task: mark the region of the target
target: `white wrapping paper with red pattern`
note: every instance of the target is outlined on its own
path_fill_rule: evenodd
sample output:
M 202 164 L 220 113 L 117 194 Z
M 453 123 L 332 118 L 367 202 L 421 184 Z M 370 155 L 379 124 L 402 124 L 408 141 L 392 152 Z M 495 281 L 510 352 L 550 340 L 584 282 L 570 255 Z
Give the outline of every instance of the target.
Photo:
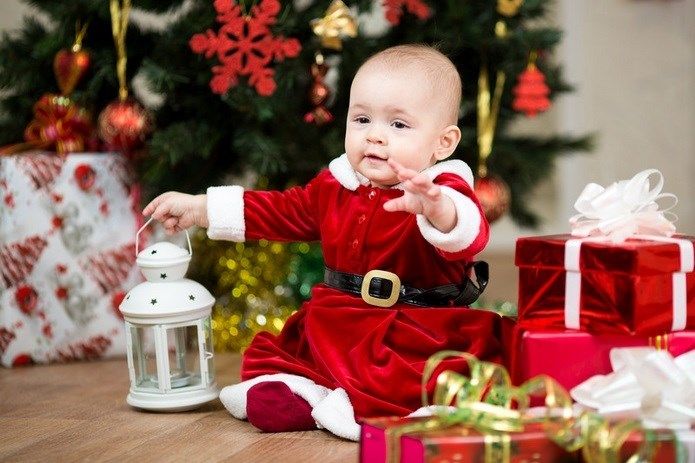
M 0 363 L 7 367 L 33 362 L 42 363 L 125 355 L 122 317 L 116 307 L 127 290 L 142 280 L 135 264 L 134 238 L 140 222 L 139 191 L 131 166 L 122 155 L 111 153 L 77 153 L 59 157 L 55 153 L 34 151 L 17 155 L 0 157 Z

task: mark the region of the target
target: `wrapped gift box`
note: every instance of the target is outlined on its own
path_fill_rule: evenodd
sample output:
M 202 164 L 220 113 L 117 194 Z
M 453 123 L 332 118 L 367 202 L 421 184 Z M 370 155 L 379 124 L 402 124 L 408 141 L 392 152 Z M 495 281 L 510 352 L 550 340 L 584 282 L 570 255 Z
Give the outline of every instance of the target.
M 691 463 L 695 463 L 695 431 L 691 430 L 678 430 L 674 432 L 666 430 L 655 430 L 656 438 L 655 451 L 652 457 L 651 463 L 672 463 L 676 462 Z M 641 436 L 632 435 L 626 441 L 621 449 L 620 456 L 620 461 L 627 461 L 630 456 L 634 454 L 641 445 Z
M 523 432 L 504 434 L 496 436 L 487 436 L 467 427 L 457 426 L 435 431 L 426 431 L 408 434 L 400 437 L 400 463 L 430 463 L 459 462 L 482 463 L 486 462 L 505 463 L 561 463 L 577 461 L 577 453 L 568 453 L 549 439 L 540 424 L 529 424 Z M 362 425 L 360 444 L 360 463 L 383 463 L 387 461 L 387 449 L 386 430 L 393 427 L 422 421 L 426 418 L 396 418 L 389 417 L 367 419 Z
M 684 329 L 695 329 L 695 273 L 693 269 L 693 237 L 679 236 L 681 244 L 639 239 L 630 239 L 620 244 L 612 244 L 606 241 L 578 240 L 566 235 L 521 238 L 517 241 L 515 262 L 519 269 L 519 287 L 518 316 L 521 323 L 529 322 L 549 329 L 578 329 L 597 334 L 615 333 L 653 335 Z
M 33 362 L 61 361 L 125 354 L 122 318 L 117 307 L 126 291 L 142 280 L 135 262 L 134 238 L 140 221 L 139 204 L 139 191 L 129 164 L 123 156 L 112 153 L 78 153 L 60 157 L 51 152 L 29 152 L 24 154 L 0 157 L 0 316 L 0 363 L 7 366 Z
M 522 325 L 516 325 L 513 338 L 515 357 L 512 361 L 511 372 L 515 385 L 537 375 L 546 374 L 554 378 L 568 390 L 595 375 L 611 373 L 612 369 L 609 357 L 610 349 L 617 347 L 651 346 L 669 351 L 674 357 L 695 349 L 695 331 L 682 331 L 660 336 L 600 335 L 594 335 L 584 332 L 569 330 L 557 332 L 527 329 Z

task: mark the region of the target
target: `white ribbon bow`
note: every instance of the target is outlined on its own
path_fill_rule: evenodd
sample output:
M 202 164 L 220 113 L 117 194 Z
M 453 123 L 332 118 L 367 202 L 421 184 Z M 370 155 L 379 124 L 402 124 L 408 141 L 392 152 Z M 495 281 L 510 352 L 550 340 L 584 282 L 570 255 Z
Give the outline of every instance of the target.
M 649 169 L 638 173 L 632 179 L 615 182 L 606 188 L 594 183 L 587 184 L 573 206 L 580 213 L 570 218 L 571 233 L 575 236 L 585 237 L 590 236 L 606 236 L 614 243 L 622 242 L 629 237 L 636 234 L 671 236 L 675 233 L 675 215 L 670 213 L 671 221 L 664 214 L 676 205 L 677 197 L 670 193 L 661 193 L 664 181 L 661 172 L 655 169 Z M 657 201 L 664 198 L 672 199 L 674 203 L 664 209 L 660 209 Z M 659 179 L 653 189 L 650 185 L 650 178 L 654 174 Z
M 607 375 L 597 375 L 570 390 L 571 397 L 582 406 L 594 409 L 609 419 L 641 419 L 645 427 L 656 428 L 689 429 L 695 422 L 695 349 L 674 359 L 668 352 L 648 347 L 615 348 L 610 351 L 611 364 L 614 372 Z

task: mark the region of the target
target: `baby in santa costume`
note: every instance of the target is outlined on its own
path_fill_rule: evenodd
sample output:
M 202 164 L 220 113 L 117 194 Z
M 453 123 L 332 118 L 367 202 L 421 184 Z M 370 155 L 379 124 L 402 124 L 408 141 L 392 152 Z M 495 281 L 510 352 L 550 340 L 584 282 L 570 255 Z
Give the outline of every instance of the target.
M 230 240 L 321 241 L 326 270 L 326 281 L 313 287 L 311 298 L 289 319 L 278 336 L 259 332 L 243 355 L 241 383 L 223 388 L 219 398 L 235 418 L 246 419 L 263 431 L 276 432 L 324 428 L 338 436 L 358 440 L 360 417 L 409 414 L 420 406 L 421 372 L 428 357 L 439 350 L 450 349 L 469 352 L 484 360 L 499 361 L 501 352 L 499 337 L 500 317 L 492 312 L 468 309 L 472 259 L 488 242 L 489 226 L 474 192 L 472 171 L 462 160 L 445 160 L 454 152 L 462 136 L 457 124 L 461 95 L 461 79 L 453 63 L 434 48 L 417 45 L 391 47 L 365 61 L 352 82 L 344 152 L 306 185 L 282 191 L 246 191 L 240 186 L 210 187 L 205 195 L 194 196 L 170 191 L 154 199 L 142 212 L 162 222 L 168 234 L 196 225 L 208 228 L 209 238 Z M 443 361 L 442 369 L 466 370 L 463 359 Z

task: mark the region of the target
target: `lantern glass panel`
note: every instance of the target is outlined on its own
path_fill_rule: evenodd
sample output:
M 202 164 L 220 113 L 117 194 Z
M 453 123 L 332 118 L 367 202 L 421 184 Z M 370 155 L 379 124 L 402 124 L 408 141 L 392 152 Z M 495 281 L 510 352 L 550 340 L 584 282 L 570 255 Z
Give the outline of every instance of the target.
M 207 360 L 207 383 L 211 385 L 214 381 L 213 346 L 211 319 L 210 317 L 206 317 L 203 321 L 203 327 L 205 342 L 205 357 Z
M 167 339 L 171 388 L 174 389 L 201 385 L 200 356 L 197 325 L 189 325 L 167 329 Z
M 157 372 L 157 366 L 155 350 L 155 339 L 153 327 L 131 326 L 131 333 L 133 358 L 135 374 L 135 385 L 137 388 L 150 389 L 158 389 Z

